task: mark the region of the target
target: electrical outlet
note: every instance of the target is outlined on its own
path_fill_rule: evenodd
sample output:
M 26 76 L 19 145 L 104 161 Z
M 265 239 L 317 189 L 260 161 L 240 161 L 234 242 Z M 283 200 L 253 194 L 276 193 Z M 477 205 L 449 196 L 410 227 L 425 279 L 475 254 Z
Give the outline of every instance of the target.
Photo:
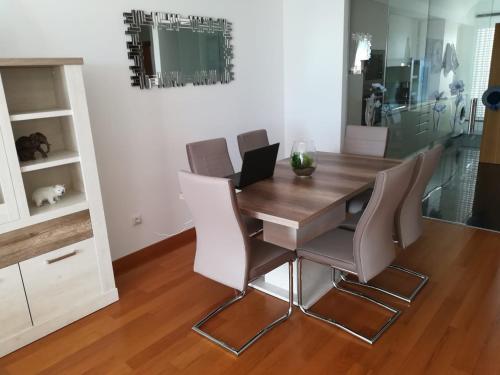
M 138 214 L 133 216 L 133 224 L 134 226 L 141 225 L 143 221 L 142 216 L 143 215 Z

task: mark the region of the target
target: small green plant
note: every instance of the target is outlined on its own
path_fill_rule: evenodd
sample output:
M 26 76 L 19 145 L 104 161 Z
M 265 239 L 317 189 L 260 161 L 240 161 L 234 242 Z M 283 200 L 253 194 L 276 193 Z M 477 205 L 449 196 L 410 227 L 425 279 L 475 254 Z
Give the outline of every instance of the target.
M 303 169 L 312 167 L 314 162 L 313 158 L 306 153 L 294 152 L 291 157 L 291 164 L 292 168 L 297 169 Z

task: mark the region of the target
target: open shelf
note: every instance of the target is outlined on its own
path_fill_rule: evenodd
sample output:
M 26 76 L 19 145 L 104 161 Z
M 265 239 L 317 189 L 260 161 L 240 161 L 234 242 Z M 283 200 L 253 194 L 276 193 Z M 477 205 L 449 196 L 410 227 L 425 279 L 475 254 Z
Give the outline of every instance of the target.
M 47 158 L 43 159 L 39 159 L 32 161 L 25 162 L 21 162 L 21 172 L 24 173 L 53 167 L 80 162 L 80 158 L 78 152 L 64 150 L 60 151 L 51 152 Z
M 73 114 L 72 110 L 66 109 L 49 109 L 41 111 L 17 113 L 10 115 L 10 120 L 11 122 L 31 120 L 37 119 L 52 118 L 70 116 Z
M 0 72 L 7 102 L 9 113 L 13 115 L 27 113 L 36 113 L 70 108 L 68 100 L 67 92 L 64 73 L 64 68 L 60 66 L 40 66 L 38 67 L 4 67 L 0 68 Z
M 45 204 L 40 207 L 35 206 L 31 202 L 30 209 L 30 216 L 45 215 L 62 216 L 88 209 L 88 203 L 84 192 L 74 191 L 67 191 L 65 195 L 55 204 L 51 205 L 45 203 Z
M 23 174 L 23 182 L 31 216 L 44 214 L 53 215 L 64 215 L 82 210 L 88 208 L 80 163 L 69 164 L 61 165 L 39 170 L 30 171 Z M 39 188 L 56 185 L 64 185 L 66 189 L 66 193 L 55 204 L 51 205 L 46 202 L 40 207 L 36 207 L 32 199 L 33 192 Z
M 74 163 L 80 161 L 73 119 L 70 115 L 69 117 L 44 118 L 33 120 L 27 120 L 20 123 L 14 123 L 12 127 L 15 141 L 24 136 L 39 132 L 46 136 L 51 148 L 47 158 L 43 159 L 41 154 L 37 152 L 34 154 L 37 160 L 20 162 L 21 172 L 24 173 Z

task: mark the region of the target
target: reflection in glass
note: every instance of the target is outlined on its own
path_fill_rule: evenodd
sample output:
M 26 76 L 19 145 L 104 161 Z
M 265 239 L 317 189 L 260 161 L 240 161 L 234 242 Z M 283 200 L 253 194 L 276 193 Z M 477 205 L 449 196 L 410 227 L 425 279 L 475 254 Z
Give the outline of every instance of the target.
M 354 57 L 354 61 L 352 65 L 351 72 L 354 74 L 361 74 L 363 70 L 363 64 L 371 59 L 371 41 L 372 37 L 370 34 L 358 33 L 353 33 L 352 38 L 355 46 L 354 49 L 355 50 Z
M 495 24 L 500 23 L 500 0 L 383 0 L 351 0 L 350 33 L 372 34 L 372 57 L 362 63 L 363 69 L 360 75 L 348 74 L 348 123 L 372 126 L 385 126 L 389 128 L 388 157 L 403 158 L 410 156 L 436 143 L 444 144 L 446 149 L 437 173 L 433 177 L 424 206 L 425 214 L 433 217 L 500 230 L 500 220 L 485 220 L 496 215 L 485 192 L 500 190 L 500 182 L 491 178 L 496 172 L 479 162 L 485 112 L 481 99 L 489 84 Z M 372 105 L 373 86 L 376 82 L 385 86 L 386 91 L 376 99 L 381 103 L 372 112 L 366 109 Z M 350 43 L 351 58 L 355 43 Z M 470 103 L 478 103 L 477 109 Z
M 388 0 L 384 2 L 373 0 L 352 0 L 350 20 L 351 35 L 370 35 L 372 54 L 367 60 L 353 64 L 359 45 L 355 37 L 350 46 L 351 70 L 348 80 L 348 123 L 372 126 L 386 126 L 391 129 L 388 150 L 388 157 L 404 157 L 416 152 L 435 142 L 466 132 L 471 99 L 480 98 L 488 85 L 494 22 L 500 22 L 500 16 L 491 15 L 499 11 L 500 1 L 482 0 L 463 2 L 436 0 L 411 1 L 405 0 Z M 378 82 L 387 88 L 380 100 L 381 104 L 372 112 L 372 86 Z M 481 134 L 484 107 L 480 104 L 477 111 L 478 122 L 475 133 Z M 453 87 L 458 81 L 462 88 L 457 91 Z

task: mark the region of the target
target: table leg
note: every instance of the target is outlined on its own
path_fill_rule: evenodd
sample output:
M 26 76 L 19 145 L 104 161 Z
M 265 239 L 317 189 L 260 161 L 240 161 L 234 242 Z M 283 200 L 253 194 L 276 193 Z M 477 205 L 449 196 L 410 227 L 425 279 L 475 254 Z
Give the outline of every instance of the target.
M 290 228 L 272 223 L 264 222 L 264 240 L 294 251 L 299 246 L 312 239 L 338 226 L 345 218 L 345 204 L 331 210 L 303 227 L 298 229 Z M 332 288 L 332 273 L 330 268 L 316 263 L 303 261 L 303 283 L 304 303 L 307 309 L 314 304 Z M 271 295 L 284 300 L 288 300 L 288 265 L 285 264 L 253 282 L 252 286 L 257 289 Z M 297 304 L 297 265 L 295 261 L 294 270 L 294 303 Z

